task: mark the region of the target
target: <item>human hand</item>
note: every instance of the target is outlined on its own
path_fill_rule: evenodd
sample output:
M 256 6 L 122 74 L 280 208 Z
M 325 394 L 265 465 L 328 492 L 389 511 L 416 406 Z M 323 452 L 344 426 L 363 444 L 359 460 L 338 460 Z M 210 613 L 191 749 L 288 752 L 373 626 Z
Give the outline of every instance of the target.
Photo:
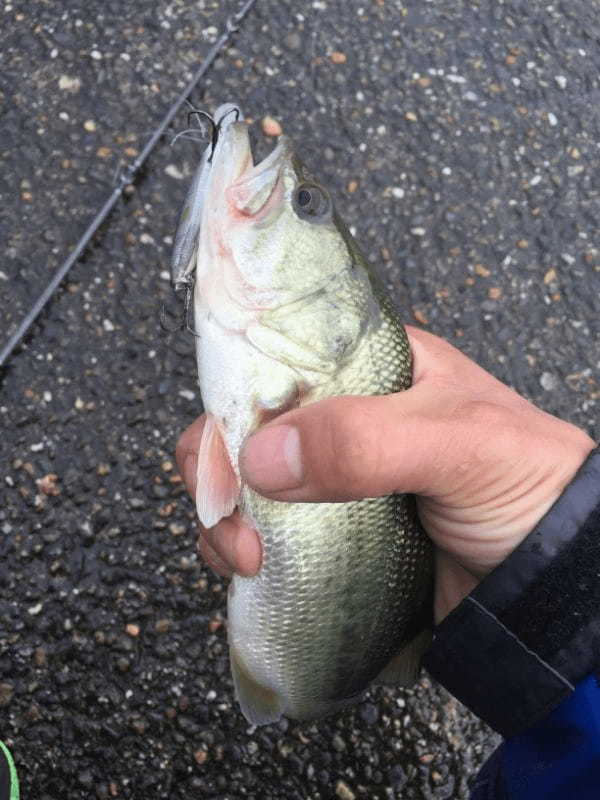
M 418 515 L 436 547 L 435 615 L 438 621 L 448 614 L 471 590 L 521 542 L 560 495 L 595 444 L 582 430 L 536 408 L 442 339 L 409 326 L 408 331 L 414 358 L 412 388 L 398 394 L 370 397 L 334 397 L 282 414 L 248 439 L 239 458 L 242 477 L 253 489 L 274 500 L 299 502 L 344 501 L 404 492 L 417 494 Z M 260 567 L 261 549 L 259 537 L 236 513 L 209 530 L 202 529 L 199 547 L 203 558 L 220 574 L 254 575 Z M 195 497 L 196 459 L 205 417 L 201 417 L 184 432 L 177 445 L 177 461 L 188 490 Z

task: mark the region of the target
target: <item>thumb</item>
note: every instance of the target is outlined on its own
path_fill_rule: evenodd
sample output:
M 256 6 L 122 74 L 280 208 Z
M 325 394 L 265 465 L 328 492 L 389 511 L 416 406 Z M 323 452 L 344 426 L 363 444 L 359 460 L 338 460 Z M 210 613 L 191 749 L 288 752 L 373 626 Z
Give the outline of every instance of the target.
M 467 420 L 452 412 L 458 401 L 443 392 L 435 381 L 424 381 L 401 393 L 384 396 L 345 396 L 328 398 L 284 414 L 249 438 L 241 452 L 240 465 L 243 477 L 255 490 L 274 499 L 293 501 L 345 501 L 402 492 L 425 494 L 434 493 L 443 473 L 448 451 L 455 449 L 456 442 L 464 438 Z

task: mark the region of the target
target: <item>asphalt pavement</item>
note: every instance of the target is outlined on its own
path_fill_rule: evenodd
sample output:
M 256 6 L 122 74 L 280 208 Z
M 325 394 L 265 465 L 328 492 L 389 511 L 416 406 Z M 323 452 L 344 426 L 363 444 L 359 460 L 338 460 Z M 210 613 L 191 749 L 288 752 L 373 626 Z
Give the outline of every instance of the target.
M 226 586 L 196 558 L 194 511 L 177 475 L 173 457 L 177 435 L 200 411 L 191 335 L 161 331 L 159 305 L 169 298 L 168 263 L 178 212 L 200 151 L 197 142 L 166 136 L 0 377 L 1 472 L 0 481 L 0 737 L 13 747 L 26 798 L 236 799 L 468 798 L 468 781 L 499 740 L 426 675 L 412 691 L 377 689 L 355 708 L 323 722 L 250 728 L 233 702 L 224 617 Z M 260 121 L 269 114 L 291 135 L 302 158 L 332 190 L 340 211 L 399 304 L 406 320 L 444 337 L 547 411 L 571 420 L 600 438 L 600 5 L 599 1 L 483 0 L 260 1 L 191 100 L 209 111 L 224 101 L 238 101 L 253 122 L 259 154 L 273 146 Z M 0 183 L 3 256 L 0 266 L 1 346 L 114 186 L 115 176 L 136 156 L 237 5 L 232 1 L 141 0 L 6 0 L 0 11 Z M 182 112 L 171 134 L 187 125 Z

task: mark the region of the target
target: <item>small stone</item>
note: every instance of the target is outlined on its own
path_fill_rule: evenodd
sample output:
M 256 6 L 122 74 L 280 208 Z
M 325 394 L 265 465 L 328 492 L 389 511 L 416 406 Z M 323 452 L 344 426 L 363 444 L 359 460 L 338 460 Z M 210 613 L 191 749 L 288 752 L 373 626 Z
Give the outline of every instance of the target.
M 418 85 L 422 88 L 426 88 L 430 86 L 431 84 L 431 78 L 430 78 L 426 76 L 422 76 L 424 77 L 420 77 L 417 81 Z
M 96 155 L 101 158 L 108 158 L 111 154 L 112 153 L 111 149 L 105 146 L 100 146 L 96 152 Z
M 548 372 L 543 372 L 540 378 L 540 383 L 543 389 L 547 391 L 552 391 L 558 388 L 559 382 L 557 378 L 552 374 Z
M 41 668 L 46 666 L 47 662 L 47 653 L 43 647 L 39 647 L 34 650 L 34 662 L 37 667 Z
M 199 749 L 194 752 L 194 758 L 197 764 L 201 765 L 205 763 L 208 757 L 207 750 Z
M 502 289 L 499 287 L 490 287 L 488 290 L 488 296 L 491 300 L 495 300 L 500 298 L 502 295 Z
M 419 119 L 418 118 L 416 114 L 412 111 L 408 111 L 407 113 L 406 111 L 405 117 L 408 121 L 415 122 Z
M 557 274 L 555 269 L 551 267 L 546 273 L 543 280 L 544 284 L 548 284 L 554 282 L 557 278 Z
M 286 36 L 284 41 L 288 48 L 292 50 L 296 50 L 300 48 L 302 43 L 302 40 L 299 34 L 294 31 Z
M 330 59 L 332 63 L 337 64 L 343 64 L 347 62 L 347 58 L 344 52 L 338 51 L 333 51 L 330 55 Z
M 59 495 L 61 491 L 57 484 L 58 476 L 52 472 L 35 481 L 38 488 L 43 494 L 50 496 L 55 496 Z
M 208 627 L 210 632 L 214 633 L 222 627 L 223 623 L 222 619 L 214 618 L 209 621 Z
M 428 754 L 430 753 L 426 754 L 423 754 L 423 755 L 419 757 L 419 761 L 423 764 L 430 764 L 433 760 L 434 758 L 434 754 Z
M 169 472 L 172 471 L 173 467 L 174 466 L 172 462 L 168 460 L 164 460 L 161 465 L 161 469 L 165 472 Z
M 155 624 L 155 631 L 160 634 L 167 633 L 170 629 L 172 624 L 171 620 L 163 618 L 158 620 Z
M 140 735 L 144 734 L 146 730 L 146 724 L 144 720 L 136 718 L 131 721 L 131 727 L 136 734 Z
M 373 725 L 376 724 L 379 718 L 379 712 L 378 707 L 371 703 L 363 703 L 359 709 L 359 713 L 364 722 L 369 725 Z
M 352 790 L 348 785 L 348 784 L 341 780 L 337 780 L 335 791 L 337 797 L 341 800 L 355 800 L 355 794 Z
M 83 124 L 84 129 L 89 132 L 94 132 L 97 128 L 96 124 L 94 120 L 88 119 Z
M 13 694 L 14 688 L 12 684 L 7 682 L 2 682 L 0 685 L 0 707 L 6 706 L 10 703 Z
M 525 239 L 521 239 L 516 242 L 518 249 L 527 249 L 529 246 L 529 241 Z
M 346 744 L 342 738 L 339 734 L 335 734 L 332 740 L 332 745 L 334 749 L 338 752 L 343 752 L 346 748 Z
M 356 191 L 358 187 L 358 182 L 355 180 L 351 180 L 347 185 L 347 189 L 348 193 L 353 194 L 351 193 L 357 192 Z
M 261 126 L 264 134 L 268 136 L 272 136 L 276 137 L 281 135 L 283 131 L 281 124 L 274 118 L 270 116 L 265 116 L 261 122 Z
M 111 468 L 108 464 L 104 463 L 100 463 L 97 467 L 97 474 L 101 476 L 105 476 L 111 472 Z
M 558 123 L 558 120 L 554 113 L 550 112 L 548 112 L 547 116 L 548 122 L 551 127 L 555 127 Z
M 418 309 L 413 309 L 413 315 L 416 321 L 423 325 L 428 325 L 429 323 L 428 319 L 422 311 Z
M 176 522 L 171 522 L 168 527 L 171 534 L 175 536 L 183 535 L 186 531 L 186 526 L 180 523 Z
M 137 637 L 140 632 L 140 628 L 138 624 L 132 623 L 127 624 L 125 629 L 127 634 L 132 637 Z
M 183 180 L 185 176 L 177 166 L 173 164 L 170 164 L 165 167 L 164 172 L 171 177 L 177 180 Z
M 58 82 L 59 88 L 60 90 L 67 91 L 73 93 L 78 92 L 81 86 L 81 80 L 77 77 L 73 77 L 66 75 L 61 75 Z
M 482 277 L 489 277 L 491 271 L 483 265 L 479 263 L 474 265 L 474 270 L 476 274 Z
M 555 77 L 555 81 L 559 87 L 560 88 L 564 90 L 567 84 L 567 78 L 563 75 L 556 75 Z

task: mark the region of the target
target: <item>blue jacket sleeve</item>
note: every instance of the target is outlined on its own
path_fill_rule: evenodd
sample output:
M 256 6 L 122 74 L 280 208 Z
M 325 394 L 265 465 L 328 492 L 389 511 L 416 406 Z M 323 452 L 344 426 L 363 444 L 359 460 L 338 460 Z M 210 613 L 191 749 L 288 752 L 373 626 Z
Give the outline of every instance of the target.
M 548 717 L 528 730 L 506 740 L 487 761 L 473 784 L 471 800 L 566 800 L 571 797 L 577 800 L 597 800 L 600 796 L 600 685 L 596 676 L 589 676 L 577 684 L 576 689 L 551 712 Z

